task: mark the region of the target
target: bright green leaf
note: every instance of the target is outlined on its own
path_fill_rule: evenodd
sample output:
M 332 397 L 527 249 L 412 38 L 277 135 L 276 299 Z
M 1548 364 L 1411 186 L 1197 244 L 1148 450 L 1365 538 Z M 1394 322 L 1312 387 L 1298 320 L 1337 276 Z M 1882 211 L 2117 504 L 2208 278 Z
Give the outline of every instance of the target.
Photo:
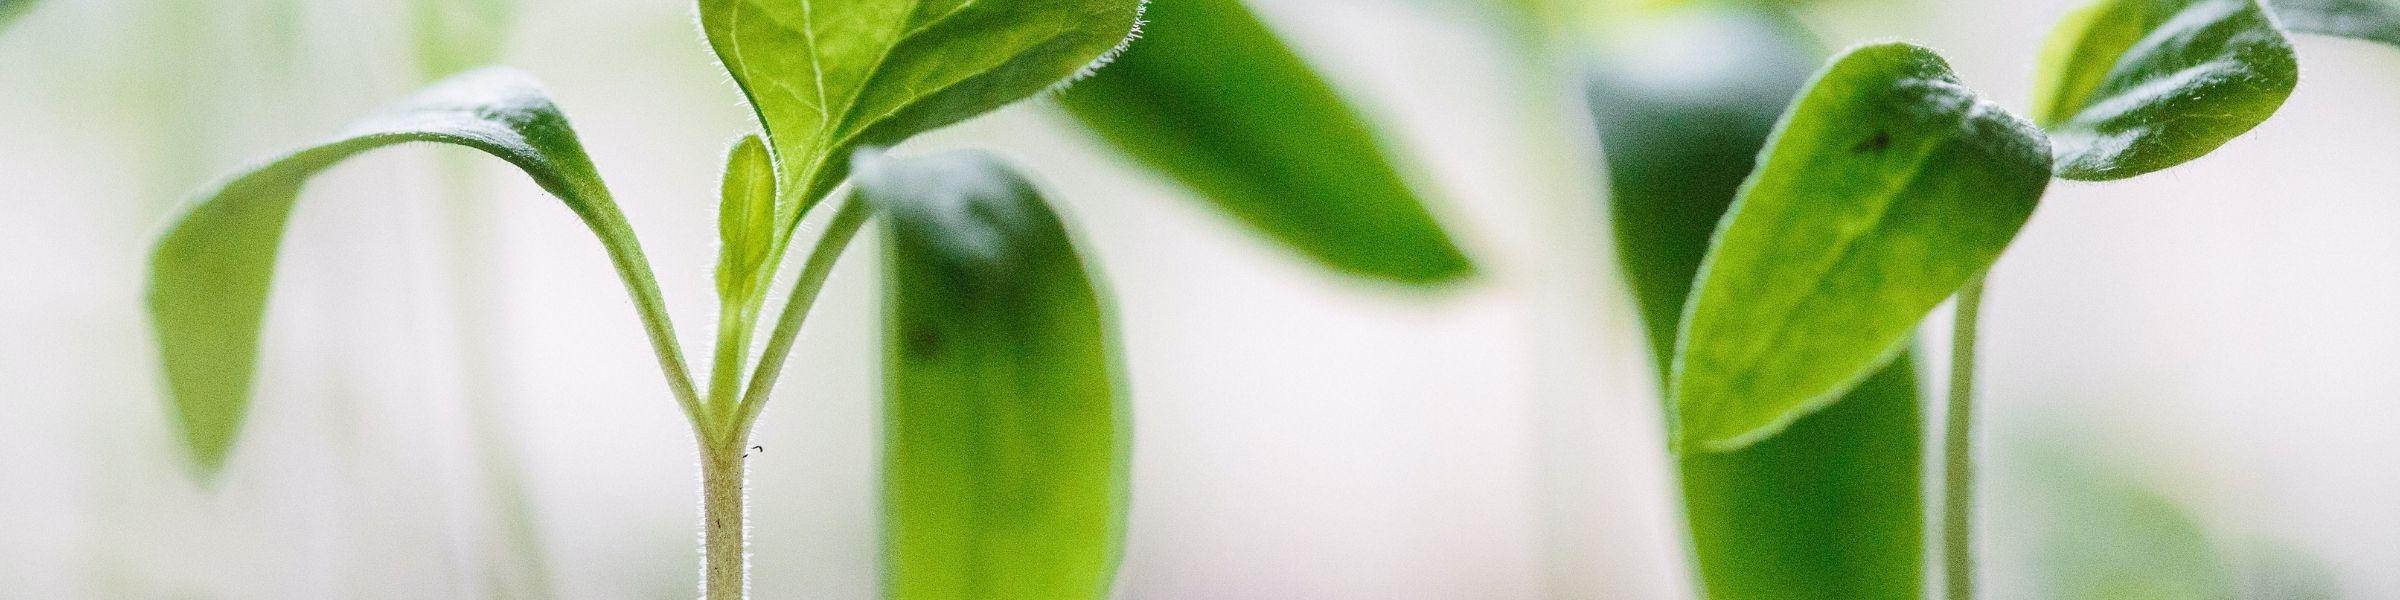
M 1235 217 L 1328 266 L 1351 273 L 1409 283 L 1440 283 L 1466 276 L 1473 269 L 1386 156 L 1370 126 L 1238 0 L 1180 0 L 1152 5 L 1143 39 L 1096 76 L 1062 94 L 1064 105 L 1101 137 L 1142 162 L 1184 183 Z
M 2295 32 L 2345 37 L 2400 47 L 2400 4 L 2390 0 L 2272 0 L 2268 3 L 2286 29 Z
M 1839 399 L 1902 350 L 1916 325 L 1939 303 L 1992 264 L 2027 219 L 2050 178 L 2048 147 L 2038 130 L 1961 86 L 1939 55 L 1920 47 L 1894 43 L 1854 48 L 1818 75 L 1784 117 L 1712 244 L 1682 323 L 1672 387 L 1680 448 L 1723 451 L 1746 446 Z
M 1127 494 L 1128 408 L 1105 304 L 1066 230 L 1033 186 L 992 156 L 973 151 L 902 160 L 862 155 L 857 180 L 859 199 L 879 208 L 886 219 L 886 597 L 905 600 L 1058 600 L 1106 598 L 1120 554 Z
M 2296 57 L 2288 39 L 2255 0 L 2100 0 L 2069 15 L 2053 33 L 2043 52 L 2035 92 L 2035 119 L 2051 132 L 2058 177 L 2080 180 L 2119 180 L 2168 168 L 2205 155 L 2264 121 L 2280 107 L 2297 83 Z
M 729 152 L 723 179 L 719 221 L 721 248 L 716 277 L 720 298 L 730 306 L 753 304 L 766 287 L 773 274 L 766 269 L 775 240 L 775 205 L 777 192 L 774 169 L 763 141 L 756 134 L 742 138 Z
M 1715 600 L 1918 600 L 1923 583 L 1922 429 L 1914 371 L 1906 353 L 1833 406 L 1797 422 L 1780 435 L 1739 451 L 1680 456 L 1681 488 L 1693 553 L 1706 597 Z M 1612 217 L 1619 255 L 1649 333 L 1662 379 L 1667 375 L 1682 307 L 1712 234 L 1748 174 L 1777 119 L 1810 74 L 1821 51 L 1801 40 L 1797 28 L 1758 13 L 1704 10 L 1676 12 L 1674 17 L 1628 25 L 1640 35 L 1611 44 L 1592 72 L 1591 101 L 1609 166 Z
M 498 57 L 507 39 L 506 31 L 515 23 L 516 9 L 515 0 L 415 0 L 412 6 L 413 41 L 419 70 L 429 78 L 438 78 L 489 64 Z
M 1013 0 L 1002 2 L 967 0 L 699 0 L 700 20 L 714 50 L 749 98 L 763 125 L 780 169 L 786 205 L 782 224 L 787 234 L 801 212 L 844 180 L 853 148 L 892 145 L 915 134 L 955 123 L 1040 93 L 1082 73 L 1126 42 L 1136 27 L 1142 0 Z
M 316 174 L 354 155 L 407 142 L 434 142 L 474 148 L 515 164 L 561 201 L 594 231 L 625 279 L 655 343 L 667 340 L 660 360 L 684 395 L 691 389 L 678 354 L 671 356 L 673 333 L 663 320 L 663 304 L 639 245 L 564 117 L 532 79 L 514 70 L 490 69 L 453 77 L 326 142 L 257 165 L 199 195 L 160 240 L 151 257 L 149 304 L 180 428 L 204 478 L 220 469 L 236 438 L 247 409 L 265 306 L 283 229 L 305 183 Z

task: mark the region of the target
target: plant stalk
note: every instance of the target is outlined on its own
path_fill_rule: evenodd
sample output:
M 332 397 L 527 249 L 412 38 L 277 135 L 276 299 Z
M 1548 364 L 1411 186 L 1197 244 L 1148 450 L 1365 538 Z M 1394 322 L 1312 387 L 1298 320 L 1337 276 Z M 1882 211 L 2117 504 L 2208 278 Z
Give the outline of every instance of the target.
M 1947 599 L 1952 600 L 1972 600 L 1975 594 L 1973 533 L 1972 528 L 1974 496 L 1973 431 L 1973 390 L 1980 308 L 1985 284 L 1985 275 L 1977 275 L 1958 293 L 1952 345 L 1948 406 L 1945 428 L 1944 512 L 1943 539 Z
M 703 599 L 708 600 L 742 600 L 746 598 L 747 577 L 746 524 L 746 454 L 747 434 L 736 433 L 719 444 L 702 443 L 703 545 Z

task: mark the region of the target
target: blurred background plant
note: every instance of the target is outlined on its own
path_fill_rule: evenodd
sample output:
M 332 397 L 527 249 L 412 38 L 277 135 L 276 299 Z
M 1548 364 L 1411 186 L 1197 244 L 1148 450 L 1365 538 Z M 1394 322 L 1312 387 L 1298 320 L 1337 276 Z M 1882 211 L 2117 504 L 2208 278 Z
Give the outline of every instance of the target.
M 278 458 L 239 465 L 211 492 L 179 476 L 138 307 L 141 251 L 172 203 L 219 171 L 328 130 L 440 73 L 495 57 L 543 76 L 569 111 L 645 235 L 669 289 L 705 286 L 714 233 L 707 211 L 722 143 L 748 119 L 737 95 L 693 43 L 688 4 L 633 1 L 51 0 L 0 34 L 0 272 L 0 507 L 0 597 L 663 597 L 691 590 L 690 463 L 652 453 L 687 434 L 659 401 L 645 351 L 615 304 L 555 305 L 552 296 L 615 298 L 579 231 L 538 201 L 492 202 L 481 216 L 443 200 L 541 191 L 453 153 L 423 149 L 336 171 L 311 194 L 392 202 L 318 202 L 299 214 L 271 321 L 261 392 L 299 400 L 261 403 L 250 451 Z M 1366 277 L 1329 277 L 1271 241 L 1312 231 L 1240 209 L 1241 193 L 1124 150 L 1125 131 L 1095 136 L 1044 102 L 938 134 L 1000 149 L 1038 174 L 1089 237 L 1120 299 L 1138 402 L 1135 511 L 1121 597 L 1670 598 L 1692 593 L 1675 468 L 1666 454 L 1646 329 L 1660 309 L 1608 241 L 1625 226 L 1629 151 L 1747 156 L 1670 144 L 1738 144 L 1828 49 L 1893 35 L 1944 50 L 1967 79 L 1999 99 L 2026 98 L 2034 47 L 2071 2 L 1776 1 L 1766 14 L 1712 2 L 1542 2 L 1251 0 L 1260 22 L 1321 74 L 1364 131 L 1339 148 L 1372 144 L 1404 194 L 1472 260 L 1472 276 L 1428 295 Z M 2400 299 L 2389 193 L 2400 175 L 2381 166 L 2400 150 L 2400 56 L 2357 42 L 2301 38 L 2307 78 L 2280 118 L 2197 165 L 2100 193 L 2062 185 L 2000 270 L 2013 283 L 1986 301 L 1988 435 L 2108 459 L 2107 475 L 2077 475 L 2008 453 L 1989 464 L 1990 597 L 2071 597 L 2075 590 L 2252 591 L 2259 598 L 2400 596 L 2400 515 L 2400 453 L 2390 450 L 2400 322 L 2380 308 Z M 875 412 L 871 320 L 823 320 L 795 359 L 822 400 L 783 405 L 757 436 L 767 452 L 752 492 L 762 505 L 806 508 L 758 517 L 759 586 L 817 597 L 873 596 Z M 1693 126 L 1627 131 L 1598 109 L 1639 93 Z M 846 265 L 829 290 L 824 310 L 867 314 L 874 274 Z M 1681 27 L 1790 46 L 1753 55 L 1661 35 Z M 682 295 L 670 309 L 690 324 L 713 315 L 704 298 Z M 477 430 L 509 422 L 526 434 L 496 445 Z M 1152 35 L 1170 39 L 1177 5 L 1158 9 Z M 1735 175 L 1661 179 L 1705 188 Z

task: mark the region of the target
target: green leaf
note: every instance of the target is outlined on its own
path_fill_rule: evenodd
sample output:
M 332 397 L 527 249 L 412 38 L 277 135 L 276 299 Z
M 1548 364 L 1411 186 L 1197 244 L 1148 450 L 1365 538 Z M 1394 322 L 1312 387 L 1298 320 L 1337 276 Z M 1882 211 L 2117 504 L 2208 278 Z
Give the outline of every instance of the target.
M 489 64 L 499 55 L 507 39 L 506 33 L 515 23 L 516 11 L 514 0 L 414 0 L 411 14 L 414 46 L 419 70 L 429 78 L 438 78 Z
M 753 304 L 765 290 L 773 273 L 765 269 L 775 242 L 775 205 L 777 192 L 774 169 L 763 141 L 756 134 L 742 137 L 729 152 L 723 180 L 719 222 L 721 247 L 716 278 L 720 297 L 728 306 Z
M 1064 227 L 1032 185 L 989 154 L 961 152 L 904 160 L 887 160 L 869 151 L 859 158 L 858 195 L 886 216 L 886 597 L 898 599 L 1060 600 L 1106 598 L 1121 551 L 1127 492 L 1128 423 L 1125 391 L 1105 303 Z
M 160 239 L 151 256 L 149 305 L 180 429 L 204 478 L 223 466 L 247 411 L 265 306 L 283 229 L 305 183 L 318 173 L 355 155 L 399 143 L 432 142 L 470 147 L 513 163 L 568 206 L 599 238 L 631 291 L 679 399 L 691 398 L 692 389 L 648 265 L 635 238 L 563 115 L 530 77 L 512 70 L 490 69 L 453 77 L 332 139 L 248 169 L 200 194 Z
M 0 0 L 0 29 L 3 29 L 20 17 L 29 12 L 36 0 Z
M 1152 5 L 1142 40 L 1101 72 L 1061 95 L 1067 109 L 1101 137 L 1143 163 L 1178 180 L 1235 217 L 1329 267 L 1359 275 L 1417 284 L 1442 283 L 1470 275 L 1472 267 L 1387 157 L 1374 131 L 1340 96 L 1238 0 L 1179 0 Z
M 2388 0 L 2270 0 L 2269 5 L 2285 28 L 2291 31 L 2351 38 L 2400 47 L 2400 5 Z
M 1683 303 L 1713 234 L 1784 108 L 1807 80 L 1820 53 L 1793 24 L 1758 13 L 1702 10 L 1627 25 L 1638 36 L 1620 36 L 1591 71 L 1591 102 L 1609 167 L 1612 217 L 1620 259 L 1650 337 L 1662 380 L 1667 377 Z M 1681 455 L 1681 488 L 1693 555 L 1707 599 L 1718 600 L 1918 600 L 1923 583 L 1922 425 L 1914 370 L 1906 352 L 1834 406 L 1798 421 L 1781 434 L 1740 451 Z
M 749 98 L 766 131 L 781 174 L 784 194 L 783 228 L 788 236 L 799 215 L 844 180 L 853 148 L 889 146 L 918 133 L 955 123 L 1040 93 L 1087 70 L 1127 41 L 1137 25 L 1142 0 L 1014 0 L 1003 2 L 968 0 L 699 0 L 700 20 L 713 49 Z
M 1945 62 L 1929 49 L 1894 43 L 1860 47 L 1838 58 L 1809 85 L 1782 120 L 1709 249 L 1683 320 L 1672 386 L 1679 448 L 1721 451 L 1744 447 L 1839 399 L 1901 352 L 1917 324 L 1938 304 L 1993 263 L 2031 213 L 2050 176 L 2048 147 L 2039 131 L 1960 85 Z
M 2034 96 L 2036 121 L 2051 131 L 2058 177 L 2079 180 L 2116 180 L 2165 169 L 2201 157 L 2264 121 L 2280 107 L 2297 83 L 2296 57 L 2288 39 L 2255 0 L 2100 0 L 2069 15 L 2052 34 L 2043 52 Z

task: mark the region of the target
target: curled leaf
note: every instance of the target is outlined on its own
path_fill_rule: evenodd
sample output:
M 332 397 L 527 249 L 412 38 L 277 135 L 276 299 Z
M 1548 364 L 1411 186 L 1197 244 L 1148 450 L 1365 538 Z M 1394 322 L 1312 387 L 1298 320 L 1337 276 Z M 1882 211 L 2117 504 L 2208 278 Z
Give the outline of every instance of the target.
M 2058 177 L 2079 180 L 2116 180 L 2161 170 L 2201 157 L 2266 120 L 2280 107 L 2297 83 L 2297 59 L 2287 38 L 2256 0 L 2100 0 L 2071 13 L 2052 34 L 2044 49 L 2036 82 L 2034 119 L 2051 132 Z

